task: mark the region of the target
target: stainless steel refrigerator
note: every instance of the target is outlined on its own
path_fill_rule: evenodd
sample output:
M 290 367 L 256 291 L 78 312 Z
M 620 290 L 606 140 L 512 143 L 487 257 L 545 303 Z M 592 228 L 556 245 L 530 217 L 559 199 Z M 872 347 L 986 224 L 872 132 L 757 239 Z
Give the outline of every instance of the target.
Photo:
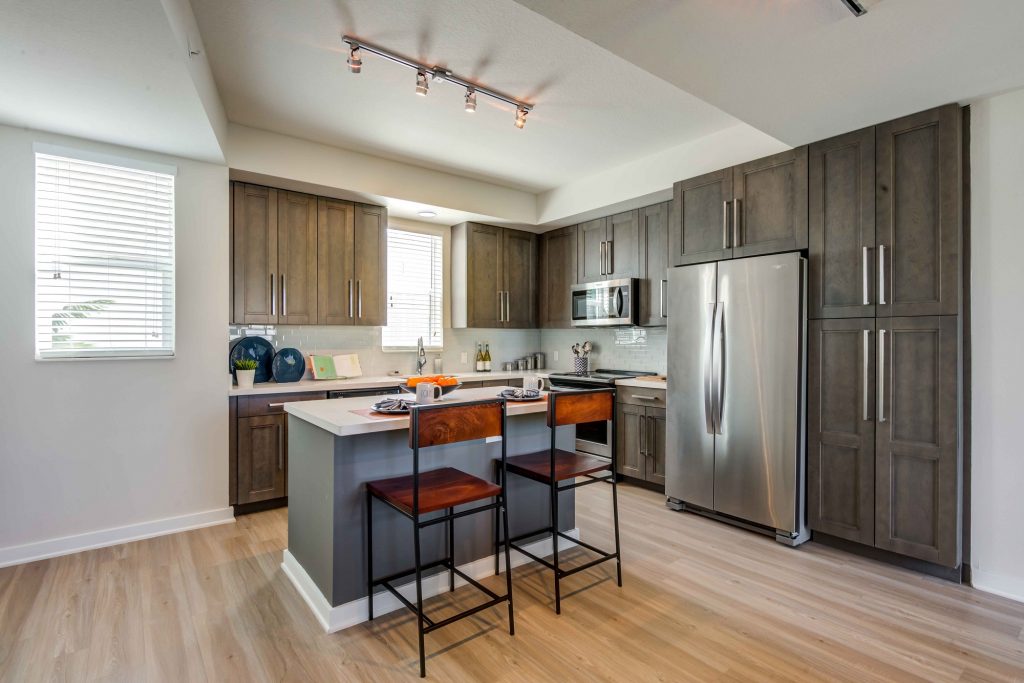
M 697 511 L 774 534 L 778 541 L 793 545 L 806 541 L 805 484 L 806 262 L 797 252 L 673 268 L 669 273 L 666 489 L 669 507 Z

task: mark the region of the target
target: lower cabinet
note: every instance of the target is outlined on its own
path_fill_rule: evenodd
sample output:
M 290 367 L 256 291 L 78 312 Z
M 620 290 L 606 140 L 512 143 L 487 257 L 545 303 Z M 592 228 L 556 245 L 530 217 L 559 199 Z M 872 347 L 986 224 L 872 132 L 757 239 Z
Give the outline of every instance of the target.
M 238 485 L 237 504 L 253 503 L 287 496 L 286 480 L 287 468 L 286 414 L 256 417 L 240 418 L 237 423 L 238 435 Z
M 617 404 L 617 422 L 616 445 L 617 473 L 640 480 L 665 486 L 666 416 L 664 390 L 644 390 L 628 395 Z

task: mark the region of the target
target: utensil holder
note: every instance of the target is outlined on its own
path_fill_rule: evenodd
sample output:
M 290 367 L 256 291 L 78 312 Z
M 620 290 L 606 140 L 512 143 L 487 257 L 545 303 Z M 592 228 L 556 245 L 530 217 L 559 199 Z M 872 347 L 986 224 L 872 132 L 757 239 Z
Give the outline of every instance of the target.
M 573 371 L 578 375 L 585 375 L 588 371 L 589 359 L 585 357 L 573 357 Z

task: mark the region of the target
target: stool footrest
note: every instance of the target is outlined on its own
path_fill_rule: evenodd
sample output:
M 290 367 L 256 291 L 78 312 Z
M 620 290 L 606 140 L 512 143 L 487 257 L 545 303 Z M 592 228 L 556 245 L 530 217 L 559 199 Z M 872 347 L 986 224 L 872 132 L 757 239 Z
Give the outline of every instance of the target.
M 424 630 L 424 633 L 428 633 L 480 612 L 491 607 L 495 606 L 508 600 L 508 596 L 500 596 L 486 602 L 463 611 L 457 614 L 435 623 L 431 622 Z M 429 621 L 424 614 L 424 621 Z

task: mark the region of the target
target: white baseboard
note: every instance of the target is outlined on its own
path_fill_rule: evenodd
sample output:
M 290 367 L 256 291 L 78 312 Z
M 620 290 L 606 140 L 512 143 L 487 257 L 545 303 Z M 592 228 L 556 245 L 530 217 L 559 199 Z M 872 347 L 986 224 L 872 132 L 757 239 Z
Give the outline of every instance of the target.
M 997 595 L 1020 602 L 1024 602 L 1024 578 L 1003 575 L 980 571 L 972 567 L 971 576 L 971 582 L 973 587 L 979 590 Z
M 120 544 L 234 521 L 233 509 L 228 507 L 195 513 L 84 533 L 15 546 L 0 548 L 0 567 L 4 567 Z
M 281 566 L 286 575 L 310 608 L 325 631 L 331 633 L 368 621 L 368 599 L 363 597 L 333 608 L 302 566 L 286 548 Z M 461 571 L 477 580 L 493 575 L 494 555 L 490 555 L 459 566 Z M 395 596 L 384 589 L 374 595 L 374 605 L 375 617 L 404 607 Z M 440 594 L 448 590 L 448 575 L 446 571 L 424 579 L 422 586 L 424 599 Z M 530 552 L 543 558 L 552 553 L 550 537 L 523 546 Z M 411 581 L 396 587 L 409 601 L 415 601 L 415 583 Z M 511 565 L 517 567 L 531 561 L 527 556 L 512 550 Z M 572 547 L 572 542 L 560 538 L 559 550 Z M 565 533 L 574 538 L 578 538 L 579 530 L 575 528 Z M 467 583 L 456 575 L 456 588 Z

